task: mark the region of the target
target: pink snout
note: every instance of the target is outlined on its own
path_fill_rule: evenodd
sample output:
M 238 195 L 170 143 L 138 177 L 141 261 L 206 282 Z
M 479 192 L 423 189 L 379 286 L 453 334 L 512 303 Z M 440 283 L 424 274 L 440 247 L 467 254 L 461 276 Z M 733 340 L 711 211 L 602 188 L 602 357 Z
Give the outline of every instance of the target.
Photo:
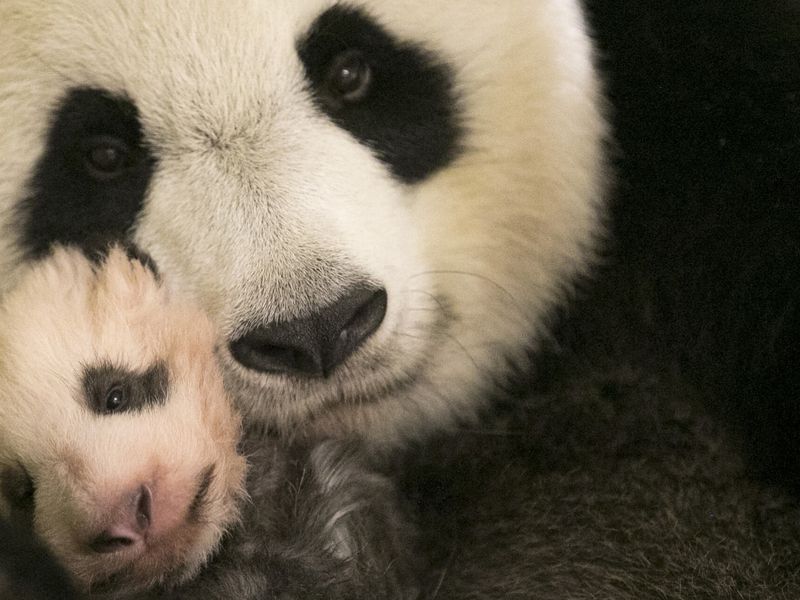
M 125 495 L 121 505 L 109 513 L 114 516 L 108 525 L 98 534 L 90 538 L 89 546 L 92 551 L 102 554 L 113 553 L 143 544 L 153 519 L 153 495 L 149 485 L 142 485 L 129 494 Z

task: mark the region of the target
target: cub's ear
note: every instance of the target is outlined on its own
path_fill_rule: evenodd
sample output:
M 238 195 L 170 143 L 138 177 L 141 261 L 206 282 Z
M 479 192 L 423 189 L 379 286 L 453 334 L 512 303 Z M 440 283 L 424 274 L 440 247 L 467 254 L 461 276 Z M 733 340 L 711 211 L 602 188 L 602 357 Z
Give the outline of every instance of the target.
M 7 599 L 34 600 L 47 600 L 55 598 L 63 600 L 81 600 L 81 597 L 74 588 L 66 573 L 50 553 L 32 532 L 17 527 L 0 518 L 0 598 Z
M 154 259 L 147 253 L 135 244 L 132 242 L 126 242 L 122 247 L 129 259 L 138 261 L 147 269 L 151 272 L 157 281 L 160 281 L 160 274 Z
M 163 313 L 163 308 L 167 302 L 165 288 L 161 285 L 151 259 L 147 260 L 145 254 L 116 243 L 106 246 L 102 254 L 98 254 L 88 260 L 95 261 L 95 283 L 92 287 L 96 309 L 95 316 L 101 318 L 97 311 L 107 311 L 108 324 L 119 323 L 119 318 L 113 315 L 120 310 L 151 310 Z
M 152 273 L 156 280 L 160 281 L 160 274 L 154 259 L 137 245 L 131 241 L 99 241 L 91 245 L 91 249 L 86 251 L 86 255 L 96 266 L 100 266 L 116 248 L 120 248 L 130 260 L 136 260 Z

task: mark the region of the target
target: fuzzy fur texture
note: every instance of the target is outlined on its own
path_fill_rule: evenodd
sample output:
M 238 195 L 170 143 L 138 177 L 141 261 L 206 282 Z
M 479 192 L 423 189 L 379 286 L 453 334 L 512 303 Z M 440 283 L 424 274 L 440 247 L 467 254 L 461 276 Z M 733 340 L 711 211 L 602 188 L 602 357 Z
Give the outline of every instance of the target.
M 9 1 L 0 10 L 0 140 L 0 210 L 7 229 L 0 238 L 3 281 L 8 287 L 25 254 L 12 215 L 24 203 L 32 175 L 46 144 L 48 122 L 68 86 L 102 86 L 128 95 L 140 110 L 145 136 L 161 160 L 131 234 L 175 280 L 176 288 L 199 299 L 229 339 L 251 324 L 311 313 L 355 280 L 366 278 L 387 287 L 390 309 L 383 327 L 332 379 L 307 381 L 245 372 L 222 352 L 229 383 L 252 420 L 285 430 L 309 421 L 318 431 L 356 429 L 383 443 L 406 440 L 475 413 L 511 358 L 526 367 L 524 348 L 544 330 L 543 308 L 560 299 L 564 277 L 582 271 L 598 228 L 599 142 L 604 134 L 586 30 L 573 2 L 358 2 L 398 39 L 420 44 L 451 69 L 466 136 L 458 159 L 415 185 L 399 184 L 377 157 L 314 110 L 293 46 L 327 4 L 307 2 L 236 3 L 236 11 L 211 2 L 190 13 L 187 4 Z M 406 490 L 419 506 L 426 547 L 438 561 L 426 593 L 437 600 L 506 598 L 800 598 L 797 499 L 782 488 L 799 489 L 798 327 L 798 113 L 800 16 L 790 0 L 602 1 L 585 1 L 616 139 L 610 244 L 596 283 L 553 335 L 553 354 L 508 406 L 498 408 L 477 426 L 425 443 L 405 460 Z M 234 570 L 232 585 L 263 576 Z M 781 488 L 753 479 L 753 468 Z
M 536 369 L 507 402 L 480 425 L 423 446 L 410 467 L 410 489 L 422 506 L 424 528 L 441 559 L 429 587 L 435 600 L 540 599 L 690 600 L 734 598 L 792 600 L 800 597 L 800 552 L 798 356 L 799 245 L 800 135 L 800 11 L 796 2 L 709 0 L 675 3 L 646 0 L 611 2 L 590 0 L 588 13 L 611 106 L 616 140 L 612 224 L 613 241 L 593 281 L 565 312 L 548 351 L 536 357 Z
M 45 545 L 27 530 L 13 525 L 0 517 L 0 583 L 0 598 L 24 600 L 44 600 L 54 598 L 61 600 L 73 600 L 78 597 L 68 575 L 56 561 Z
M 363 451 L 350 444 L 329 441 L 310 447 L 279 444 L 272 440 L 251 438 L 246 445 L 249 465 L 248 490 L 252 499 L 242 505 L 241 520 L 229 531 L 215 556 L 196 577 L 178 586 L 163 587 L 133 594 L 125 589 L 85 596 L 71 587 L 66 573 L 28 531 L 12 528 L 0 519 L 0 597 L 18 600 L 89 600 L 188 600 L 199 598 L 214 600 L 412 600 L 419 597 L 423 560 L 415 553 L 417 536 L 406 508 L 399 503 L 392 483 L 365 461 Z
M 179 588 L 159 591 L 138 600 L 190 600 L 199 597 L 216 600 L 414 600 L 420 595 L 421 568 L 426 565 L 417 553 L 416 532 L 406 508 L 400 504 L 391 480 L 377 472 L 358 447 L 336 441 L 329 441 L 309 447 L 301 445 L 287 448 L 284 443 L 256 438 L 248 440 L 250 469 L 248 488 L 252 501 L 244 506 L 241 524 L 225 539 L 218 555 L 195 580 Z
M 462 131 L 457 158 L 412 186 L 399 182 L 369 146 L 335 124 L 315 106 L 297 49 L 318 17 L 333 6 L 331 1 L 126 3 L 95 0 L 11 1 L 0 5 L 0 105 L 0 279 L 7 288 L 27 254 L 22 228 L 34 169 L 47 173 L 48 164 L 39 164 L 54 111 L 71 88 L 99 89 L 130 100 L 138 111 L 144 143 L 156 162 L 142 205 L 125 234 L 154 259 L 174 288 L 200 302 L 222 332 L 220 355 L 228 383 L 248 419 L 284 431 L 300 428 L 323 433 L 357 431 L 382 445 L 396 443 L 473 416 L 508 365 L 525 359 L 524 349 L 544 330 L 547 311 L 564 296 L 571 278 L 585 269 L 600 229 L 602 169 L 601 142 L 605 134 L 590 45 L 575 1 L 441 2 L 362 0 L 347 3 L 383 28 L 399 45 L 418 48 L 449 72 Z M 226 344 L 251 327 L 312 315 L 361 280 L 385 287 L 389 307 L 382 325 L 347 362 L 326 379 L 258 373 L 233 361 Z
M 171 298 L 146 268 L 115 247 L 97 268 L 77 250 L 56 249 L 55 255 L 30 268 L 0 306 L 3 354 L 0 364 L 0 505 L 16 529 L 0 524 L 0 592 L 33 599 L 75 594 L 49 552 L 24 538 L 40 537 L 82 589 L 99 598 L 294 598 L 399 600 L 417 598 L 419 562 L 415 557 L 413 528 L 388 479 L 378 473 L 355 444 L 331 441 L 304 447 L 254 435 L 240 441 L 239 417 L 221 386 L 221 375 L 213 357 L 213 327 L 198 308 Z M 162 360 L 170 376 L 164 401 L 119 414 L 96 414 L 79 379 L 88 365 L 107 362 L 137 369 Z M 116 521 L 118 495 L 144 483 L 153 491 L 146 550 L 133 546 L 110 552 L 96 552 L 91 538 Z M 200 501 L 195 499 L 203 470 L 213 465 L 213 475 Z M 20 471 L 31 478 L 28 498 L 18 492 Z M 49 575 L 38 582 L 26 582 L 26 568 Z M 244 458 L 237 449 L 248 458 L 247 495 L 243 497 Z M 33 528 L 24 533 L 15 530 L 27 524 Z
M 240 418 L 225 394 L 213 354 L 214 329 L 204 314 L 191 305 L 167 299 L 166 291 L 138 261 L 130 261 L 122 250 L 113 250 L 99 271 L 76 250 L 57 249 L 53 257 L 30 268 L 0 305 L 0 471 L 3 487 L 0 508 L 5 516 L 30 524 L 84 588 L 96 586 L 112 576 L 134 588 L 168 580 L 182 580 L 194 574 L 205 562 L 237 515 L 237 499 L 242 495 L 245 461 L 235 450 L 240 437 Z M 116 414 L 98 414 L 81 378 L 88 365 L 107 364 L 137 372 L 161 360 L 170 375 L 163 404 Z M 103 553 L 93 550 L 93 540 L 114 528 L 127 512 L 127 497 L 147 485 L 152 496 L 147 547 Z M 196 518 L 190 515 L 204 472 L 211 470 L 212 476 Z M 115 386 L 100 391 L 101 401 Z
M 438 600 L 536 599 L 692 600 L 729 598 L 791 600 L 800 596 L 800 506 L 789 493 L 754 482 L 735 442 L 702 406 L 702 395 L 683 381 L 673 362 L 640 352 L 642 347 L 627 324 L 620 324 L 617 340 L 578 355 L 560 350 L 552 364 L 538 373 L 535 389 L 505 406 L 480 427 L 433 441 L 419 450 L 410 466 L 409 492 L 421 508 L 425 544 L 436 560 L 426 587 L 426 598 Z

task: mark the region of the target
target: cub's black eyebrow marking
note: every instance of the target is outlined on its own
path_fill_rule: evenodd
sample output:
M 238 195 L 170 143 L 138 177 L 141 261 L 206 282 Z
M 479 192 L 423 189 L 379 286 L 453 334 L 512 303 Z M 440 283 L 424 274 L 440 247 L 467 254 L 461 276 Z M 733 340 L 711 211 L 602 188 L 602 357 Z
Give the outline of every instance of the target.
M 317 105 L 336 123 L 374 151 L 396 177 L 407 183 L 419 182 L 449 163 L 459 154 L 462 126 L 450 69 L 432 53 L 419 46 L 397 40 L 363 10 L 339 4 L 331 8 L 318 17 L 307 34 L 298 44 L 298 54 L 305 68 Z M 339 55 L 352 50 L 358 50 L 372 71 L 369 90 L 363 98 L 353 103 L 326 102 L 328 72 Z
M 30 258 L 43 257 L 53 243 L 75 245 L 90 251 L 106 246 L 111 241 L 128 239 L 139 215 L 156 163 L 154 156 L 146 146 L 137 108 L 131 99 L 111 94 L 103 89 L 80 87 L 68 91 L 54 113 L 48 132 L 43 153 L 36 164 L 30 184 L 30 195 L 21 202 L 17 209 L 17 220 L 22 231 L 21 243 Z M 111 148 L 118 153 L 120 168 L 108 177 L 99 177 L 86 166 L 94 145 Z
M 151 406 L 163 405 L 166 401 L 169 385 L 169 371 L 164 361 L 159 361 L 143 372 L 137 372 L 108 363 L 84 367 L 82 378 L 83 393 L 89 408 L 95 413 L 106 415 L 117 413 L 138 411 Z

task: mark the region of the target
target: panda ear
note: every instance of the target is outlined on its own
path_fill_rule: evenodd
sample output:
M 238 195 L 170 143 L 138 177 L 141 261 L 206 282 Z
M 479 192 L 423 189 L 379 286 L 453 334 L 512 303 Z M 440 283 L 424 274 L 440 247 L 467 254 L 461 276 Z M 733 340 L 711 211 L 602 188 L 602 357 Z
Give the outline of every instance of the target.
M 152 260 L 147 258 L 146 254 L 131 250 L 131 247 L 115 243 L 106 247 L 102 254 L 98 254 L 95 258 L 99 259 L 103 255 L 103 259 L 95 263 L 96 283 L 95 290 L 97 311 L 101 306 L 105 310 L 113 311 L 138 306 L 157 306 L 163 302 L 165 290 L 161 285 Z M 114 322 L 113 318 L 108 322 Z

